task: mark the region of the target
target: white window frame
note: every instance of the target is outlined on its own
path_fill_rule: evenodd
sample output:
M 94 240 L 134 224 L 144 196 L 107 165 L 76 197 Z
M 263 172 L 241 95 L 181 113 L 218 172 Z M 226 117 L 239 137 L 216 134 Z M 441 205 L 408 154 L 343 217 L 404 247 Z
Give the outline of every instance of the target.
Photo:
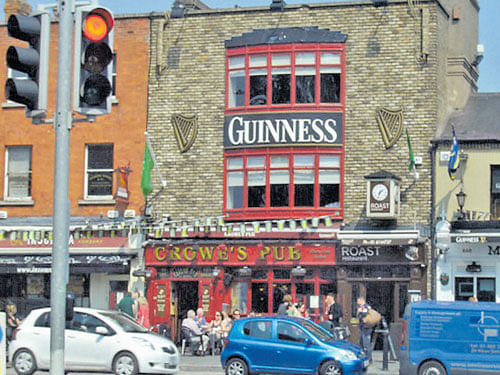
M 109 172 L 113 173 L 114 171 L 113 167 L 104 169 L 89 169 L 88 166 L 89 146 L 103 145 L 107 145 L 113 148 L 113 161 L 114 159 L 114 145 L 111 143 L 104 143 L 102 144 L 87 144 L 85 148 L 85 159 L 84 190 L 84 194 L 85 200 L 90 200 L 94 201 L 97 200 L 108 201 L 113 200 L 114 175 L 112 175 L 112 190 L 111 188 L 112 193 L 109 195 L 88 195 L 88 174 L 94 172 Z
M 7 146 L 5 150 L 4 180 L 4 200 L 11 201 L 23 201 L 32 200 L 32 190 L 30 186 L 29 191 L 29 195 L 21 197 L 13 197 L 9 196 L 9 162 L 10 158 L 9 155 L 9 151 L 13 149 L 24 149 L 29 151 L 30 155 L 29 166 L 29 170 L 27 171 L 29 182 L 32 178 L 32 163 L 33 151 L 31 145 L 20 145 L 18 146 Z

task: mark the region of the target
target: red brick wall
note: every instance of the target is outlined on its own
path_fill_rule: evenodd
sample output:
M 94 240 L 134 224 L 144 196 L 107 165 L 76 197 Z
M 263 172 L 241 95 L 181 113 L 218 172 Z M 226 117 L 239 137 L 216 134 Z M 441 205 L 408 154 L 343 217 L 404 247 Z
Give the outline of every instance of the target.
M 126 208 L 135 210 L 138 215 L 144 202 L 140 188 L 140 183 L 147 114 L 147 90 L 149 39 L 149 18 L 115 18 L 114 48 L 117 54 L 117 81 L 116 96 L 119 102 L 113 105 L 111 115 L 99 116 L 95 123 L 75 123 L 70 133 L 70 152 L 69 197 L 72 216 L 85 216 L 104 215 L 115 206 L 97 206 L 79 205 L 78 201 L 84 198 L 85 145 L 91 143 L 114 143 L 114 168 L 129 166 L 132 171 L 129 177 L 129 203 Z M 2 105 L 0 109 L 0 185 L 0 209 L 8 212 L 9 217 L 22 216 L 52 216 L 54 152 L 55 132 L 51 124 L 41 125 L 34 125 L 24 115 L 24 107 L 10 108 L 5 107 L 6 98 L 2 95 L 0 101 Z M 32 188 L 33 206 L 2 206 L 5 163 L 5 147 L 12 145 L 33 145 Z M 49 118 L 53 118 L 56 103 L 58 23 L 52 23 L 51 28 L 50 68 L 49 75 Z M 6 25 L 0 25 L 0 56 L 5 56 L 8 46 L 17 43 L 14 39 L 8 37 Z M 0 81 L 3 85 L 7 77 L 7 67 L 3 62 L 0 71 Z

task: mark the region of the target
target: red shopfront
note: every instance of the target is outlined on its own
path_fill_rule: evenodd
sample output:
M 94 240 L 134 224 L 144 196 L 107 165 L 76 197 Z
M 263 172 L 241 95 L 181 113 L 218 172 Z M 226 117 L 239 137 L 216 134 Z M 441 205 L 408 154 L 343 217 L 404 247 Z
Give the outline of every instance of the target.
M 337 291 L 335 260 L 335 243 L 331 241 L 313 241 L 309 242 L 293 240 L 278 241 L 274 240 L 239 240 L 214 243 L 187 243 L 185 239 L 182 243 L 168 242 L 160 242 L 147 246 L 145 250 L 145 265 L 153 271 L 149 283 L 147 293 L 154 323 L 167 322 L 175 330 L 179 325 L 189 309 L 203 308 L 210 321 L 218 310 L 227 311 L 230 316 L 235 309 L 239 309 L 244 317 L 252 310 L 259 314 L 275 313 L 285 294 L 291 294 L 294 300 L 305 302 L 315 320 L 320 318 L 324 308 L 324 299 L 328 293 Z

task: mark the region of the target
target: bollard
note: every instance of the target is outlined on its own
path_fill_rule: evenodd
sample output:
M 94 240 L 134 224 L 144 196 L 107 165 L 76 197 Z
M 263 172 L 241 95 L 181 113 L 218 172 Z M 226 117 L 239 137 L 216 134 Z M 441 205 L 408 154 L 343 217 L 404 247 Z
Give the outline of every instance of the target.
M 388 371 L 388 353 L 389 355 L 388 348 L 388 334 L 389 334 L 388 330 L 383 330 L 382 335 L 383 333 L 383 362 L 382 371 Z

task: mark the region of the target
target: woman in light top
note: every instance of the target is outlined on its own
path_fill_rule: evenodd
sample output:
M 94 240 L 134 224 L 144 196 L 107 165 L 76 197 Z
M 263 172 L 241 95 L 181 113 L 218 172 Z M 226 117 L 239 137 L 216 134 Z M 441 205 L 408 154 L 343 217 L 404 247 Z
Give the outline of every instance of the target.
M 227 337 L 227 335 L 231 329 L 232 327 L 232 321 L 226 311 L 223 311 L 221 312 L 222 316 L 222 324 L 221 322 L 222 335 L 223 337 Z
M 141 324 L 143 326 L 148 329 L 150 328 L 150 312 L 149 305 L 147 300 L 144 296 L 140 296 L 138 301 L 139 309 L 138 307 L 137 318 L 137 322 Z

